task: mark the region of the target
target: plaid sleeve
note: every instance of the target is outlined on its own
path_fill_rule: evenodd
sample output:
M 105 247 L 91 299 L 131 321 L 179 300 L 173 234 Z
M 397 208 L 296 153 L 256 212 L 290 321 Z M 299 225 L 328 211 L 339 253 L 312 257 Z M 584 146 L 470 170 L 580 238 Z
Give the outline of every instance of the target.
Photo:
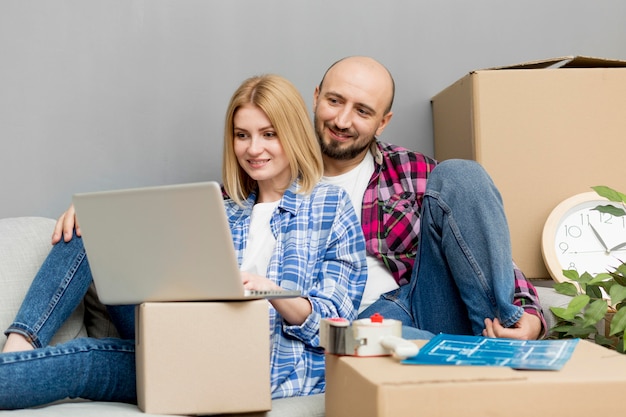
M 515 288 L 514 293 L 514 304 L 523 308 L 526 313 L 534 315 L 540 318 L 542 326 L 540 337 L 541 339 L 547 335 L 547 326 L 540 303 L 538 294 L 535 288 L 518 267 L 514 265 Z

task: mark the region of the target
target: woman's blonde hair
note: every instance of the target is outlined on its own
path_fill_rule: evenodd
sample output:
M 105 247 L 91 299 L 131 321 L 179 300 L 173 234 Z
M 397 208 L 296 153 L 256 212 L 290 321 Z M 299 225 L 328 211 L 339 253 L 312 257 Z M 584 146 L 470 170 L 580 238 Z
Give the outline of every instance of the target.
M 261 109 L 267 116 L 276 132 L 290 165 L 292 182 L 298 178 L 301 193 L 310 193 L 321 178 L 323 171 L 322 154 L 304 100 L 293 84 L 281 76 L 270 74 L 250 78 L 244 81 L 231 98 L 225 118 L 222 176 L 225 192 L 240 205 L 256 187 L 256 182 L 240 167 L 234 151 L 234 115 L 242 105 L 251 104 Z

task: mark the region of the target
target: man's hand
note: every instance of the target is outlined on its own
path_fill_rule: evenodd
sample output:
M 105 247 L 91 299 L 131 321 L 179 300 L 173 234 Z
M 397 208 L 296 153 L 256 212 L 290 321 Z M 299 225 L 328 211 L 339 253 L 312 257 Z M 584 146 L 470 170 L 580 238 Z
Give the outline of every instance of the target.
M 482 334 L 486 337 L 506 338 L 524 340 L 534 340 L 540 337 L 542 327 L 541 320 L 536 316 L 525 312 L 517 323 L 513 327 L 507 328 L 503 327 L 497 318 L 493 320 L 487 318 L 484 320 L 485 328 Z
M 61 241 L 61 237 L 65 242 L 69 242 L 72 239 L 74 228 L 77 236 L 81 236 L 80 227 L 76 218 L 75 210 L 73 204 L 71 204 L 67 211 L 62 214 L 57 221 L 53 232 L 52 239 L 52 243 L 53 245 Z

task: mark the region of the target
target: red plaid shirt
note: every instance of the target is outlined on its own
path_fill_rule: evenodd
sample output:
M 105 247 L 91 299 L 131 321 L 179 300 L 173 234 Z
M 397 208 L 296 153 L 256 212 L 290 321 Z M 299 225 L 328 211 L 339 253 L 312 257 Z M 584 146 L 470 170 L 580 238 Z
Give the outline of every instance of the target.
M 428 177 L 436 165 L 436 161 L 422 154 L 394 145 L 377 141 L 372 147 L 375 164 L 375 169 L 364 195 L 362 210 L 362 226 L 366 241 L 367 253 L 380 259 L 391 273 L 399 285 L 404 285 L 409 282 L 419 243 L 418 238 L 420 227 L 420 215 L 422 203 Z M 515 280 L 514 304 L 523 307 L 526 312 L 538 316 L 541 320 L 545 332 L 546 326 L 536 290 L 517 266 L 513 265 Z

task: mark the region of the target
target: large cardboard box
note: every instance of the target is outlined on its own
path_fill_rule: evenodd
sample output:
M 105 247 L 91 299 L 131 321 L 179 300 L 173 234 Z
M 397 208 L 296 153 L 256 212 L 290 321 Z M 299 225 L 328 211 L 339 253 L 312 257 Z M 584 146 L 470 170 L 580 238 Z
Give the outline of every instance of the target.
M 435 158 L 441 161 L 452 158 L 475 159 L 489 172 L 502 195 L 510 228 L 514 260 L 529 278 L 550 278 L 541 255 L 541 236 L 544 223 L 552 210 L 559 202 L 575 194 L 592 191 L 591 186 L 606 185 L 626 193 L 626 176 L 624 172 L 624 157 L 626 150 L 626 62 L 583 57 L 566 57 L 512 66 L 473 71 L 432 98 Z
M 200 414 L 266 411 L 271 409 L 269 350 L 269 317 L 267 300 L 250 301 L 212 302 L 153 302 L 141 304 L 136 310 L 137 337 L 136 342 L 138 408 L 147 413 L 164 414 Z
M 463 416 L 492 417 L 530 414 L 537 417 L 611 415 L 620 409 L 626 386 L 626 356 L 586 341 L 580 341 L 571 358 L 560 371 L 519 371 L 504 367 L 404 365 L 391 357 L 362 357 L 326 355 L 327 386 L 325 399 L 327 417 L 357 416 L 362 417 Z

